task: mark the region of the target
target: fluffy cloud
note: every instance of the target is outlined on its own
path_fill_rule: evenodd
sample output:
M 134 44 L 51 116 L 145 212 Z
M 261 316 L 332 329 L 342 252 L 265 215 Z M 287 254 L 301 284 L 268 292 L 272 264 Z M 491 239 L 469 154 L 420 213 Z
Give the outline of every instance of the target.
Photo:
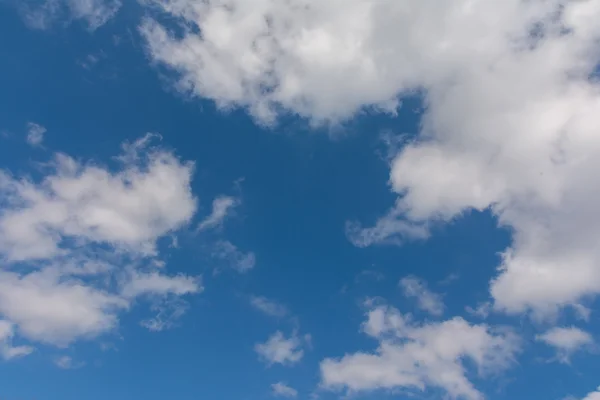
M 278 382 L 276 383 L 271 385 L 271 390 L 272 388 L 273 395 L 283 397 L 293 398 L 297 397 L 298 391 L 293 388 L 282 382 Z
M 600 165 L 600 141 L 595 133 L 600 121 L 600 87 L 594 78 L 598 59 L 600 5 L 597 1 L 523 0 L 461 0 L 441 3 L 435 0 L 379 1 L 262 0 L 250 3 L 242 0 L 153 0 L 182 21 L 182 35 L 172 35 L 156 21 L 147 20 L 141 28 L 152 58 L 179 72 L 178 88 L 194 95 L 212 99 L 221 107 L 245 107 L 261 122 L 271 123 L 279 113 L 294 113 L 316 122 L 345 120 L 366 107 L 394 112 L 402 95 L 421 93 L 426 106 L 419 139 L 405 146 L 393 161 L 390 184 L 400 197 L 395 207 L 371 228 L 349 227 L 350 238 L 360 245 L 399 240 L 408 236 L 426 237 L 429 221 L 449 221 L 469 210 L 492 210 L 501 225 L 512 228 L 513 241 L 491 286 L 495 309 L 513 313 L 532 311 L 541 316 L 556 312 L 561 306 L 577 305 L 580 297 L 600 293 L 600 253 L 596 244 L 600 234 L 596 210 L 600 194 L 594 178 Z
M 303 340 L 297 336 L 295 332 L 288 338 L 285 337 L 282 332 L 277 331 L 264 343 L 259 343 L 255 345 L 255 350 L 262 359 L 266 361 L 270 365 L 274 364 L 291 365 L 300 361 L 304 355 L 303 344 Z
M 121 0 L 46 0 L 42 2 L 29 0 L 19 1 L 17 6 L 26 24 L 33 29 L 47 29 L 55 23 L 58 19 L 65 18 L 84 21 L 90 30 L 92 31 L 103 25 L 115 15 L 121 6 Z
M 597 390 L 597 391 L 590 393 L 584 398 L 581 400 L 600 400 L 600 386 Z
M 0 314 L 17 328 L 19 334 L 30 340 L 64 347 L 77 339 L 94 337 L 117 328 L 119 314 L 128 309 L 137 298 L 147 298 L 159 304 L 161 299 L 177 297 L 202 291 L 200 278 L 180 275 L 170 277 L 163 271 L 164 265 L 158 259 L 157 242 L 159 238 L 172 233 L 190 221 L 196 209 L 196 200 L 192 194 L 190 184 L 194 165 L 181 162 L 170 152 L 149 145 L 153 136 L 149 135 L 137 141 L 124 145 L 115 170 L 88 163 L 84 164 L 63 154 L 58 154 L 44 176 L 37 181 L 12 176 L 7 172 L 0 172 L 0 252 L 4 266 L 0 274 Z
M 47 131 L 45 127 L 36 123 L 28 122 L 27 125 L 27 134 L 26 139 L 27 143 L 33 146 L 38 146 L 42 144 L 44 137 L 44 135 Z
M 568 363 L 571 354 L 583 348 L 583 347 L 592 345 L 595 342 L 590 334 L 576 327 L 556 327 L 551 329 L 543 334 L 537 336 L 536 339 L 545 343 L 550 346 L 554 347 L 558 353 L 559 361 Z
M 196 210 L 196 202 L 190 190 L 190 181 L 193 168 L 191 164 L 182 164 L 170 153 L 162 151 L 153 151 L 142 157 L 138 151 L 148 137 L 129 146 L 122 159 L 122 170 L 116 173 L 95 165 L 83 165 L 65 154 L 57 154 L 53 166 L 53 171 L 40 182 L 33 182 L 27 179 L 15 179 L 5 172 L 0 172 L 0 192 L 7 205 L 0 210 L 0 251 L 11 261 L 42 259 L 61 255 L 65 251 L 61 246 L 69 239 L 76 239 L 83 243 L 107 243 L 121 250 L 142 253 L 150 255 L 155 253 L 155 243 L 158 238 L 188 222 Z
M 399 284 L 405 295 L 407 297 L 416 299 L 418 307 L 422 310 L 436 316 L 442 315 L 445 307 L 440 295 L 432 292 L 427 288 L 426 283 L 415 277 L 409 276 L 400 280 Z
M 14 273 L 0 273 L 0 313 L 18 326 L 21 334 L 32 340 L 64 346 L 79 337 L 92 337 L 115 328 L 117 322 L 117 311 L 128 308 L 128 303 L 117 294 L 112 294 L 106 291 L 84 283 L 77 279 L 62 279 L 62 275 L 55 271 L 47 270 L 21 275 Z
M 252 296 L 250 300 L 250 304 L 256 309 L 267 315 L 274 317 L 283 317 L 288 314 L 288 310 L 285 306 L 278 303 L 265 297 L 259 296 Z
M 462 398 L 472 400 L 483 399 L 482 395 L 467 378 L 467 371 L 462 361 L 468 361 L 477 367 L 479 374 L 483 375 L 505 369 L 513 362 L 514 356 L 519 349 L 519 339 L 508 331 L 494 331 L 486 325 L 472 325 L 459 317 L 442 322 L 419 325 L 412 321 L 410 315 L 404 315 L 394 308 L 387 306 L 379 306 L 369 310 L 367 320 L 363 325 L 363 332 L 378 340 L 379 346 L 375 353 L 360 352 L 346 355 L 339 359 L 326 359 L 321 362 L 322 387 L 332 389 L 340 389 L 345 388 L 350 392 L 380 389 L 399 389 L 424 390 L 428 387 L 435 387 L 443 390 L 452 398 Z

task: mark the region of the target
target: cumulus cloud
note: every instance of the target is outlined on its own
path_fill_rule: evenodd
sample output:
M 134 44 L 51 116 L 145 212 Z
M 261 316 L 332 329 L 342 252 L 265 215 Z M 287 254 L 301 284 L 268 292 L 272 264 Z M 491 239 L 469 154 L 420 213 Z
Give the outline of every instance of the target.
M 490 210 L 513 234 L 513 243 L 506 251 L 491 289 L 495 309 L 511 313 L 532 311 L 541 316 L 552 314 L 563 306 L 577 304 L 581 297 L 600 292 L 600 253 L 596 244 L 600 234 L 596 210 L 600 194 L 594 178 L 600 165 L 600 141 L 595 133 L 600 113 L 600 86 L 595 78 L 598 56 L 600 4 L 596 1 L 522 0 L 461 0 L 441 3 L 435 0 L 379 1 L 264 0 L 250 3 L 240 0 L 201 1 L 185 0 L 153 0 L 182 22 L 182 33 L 175 36 L 154 20 L 146 20 L 141 27 L 151 57 L 179 73 L 178 88 L 197 96 L 212 99 L 221 107 L 244 107 L 262 123 L 272 123 L 280 113 L 298 114 L 316 123 L 348 119 L 367 107 L 394 113 L 402 96 L 420 94 L 426 106 L 418 139 L 402 148 L 392 162 L 390 184 L 399 197 L 397 204 L 372 227 L 362 228 L 354 222 L 348 229 L 350 238 L 358 245 L 399 241 L 408 237 L 426 237 L 430 221 L 449 221 L 470 210 Z
M 117 13 L 122 4 L 120 0 L 46 0 L 41 2 L 34 0 L 26 0 L 17 2 L 17 7 L 21 14 L 24 21 L 29 28 L 42 30 L 48 29 L 58 21 L 63 19 L 72 20 L 80 20 L 86 23 L 89 30 L 93 31 L 103 25 Z
M 36 123 L 32 122 L 27 122 L 27 134 L 26 139 L 27 143 L 33 146 L 38 146 L 42 144 L 44 137 L 44 135 L 47 131 L 45 127 Z
M 584 398 L 581 400 L 600 400 L 600 387 L 595 391 L 590 393 Z
M 320 363 L 322 384 L 324 388 L 336 390 L 345 389 L 349 392 L 365 391 L 379 389 L 393 390 L 402 389 L 421 391 L 430 386 L 444 390 L 449 397 L 479 400 L 484 397 L 467 378 L 467 369 L 464 364 L 467 361 L 476 367 L 479 374 L 484 375 L 500 371 L 511 365 L 520 346 L 518 338 L 508 330 L 495 331 L 486 325 L 472 325 L 461 318 L 454 318 L 446 321 L 426 324 L 415 323 L 409 315 L 404 315 L 394 308 L 383 305 L 371 309 L 367 315 L 367 320 L 363 325 L 363 331 L 378 341 L 379 345 L 375 353 L 359 352 L 346 355 L 338 359 L 327 358 Z
M 417 301 L 417 305 L 420 309 L 429 313 L 435 316 L 439 316 L 443 314 L 445 306 L 440 295 L 430 291 L 427 287 L 426 283 L 419 279 L 413 276 L 409 276 L 400 280 L 399 285 L 406 297 L 415 299 Z
M 250 304 L 256 309 L 267 315 L 274 317 L 285 317 L 288 313 L 288 309 L 283 305 L 275 301 L 262 296 L 252 296 L 250 299 Z
M 176 298 L 203 290 L 200 278 L 180 275 L 170 276 L 165 273 L 163 263 L 158 259 L 157 240 L 174 232 L 190 221 L 196 209 L 196 200 L 189 187 L 194 165 L 179 161 L 172 153 L 149 145 L 153 136 L 149 135 L 135 142 L 125 144 L 115 169 L 78 161 L 64 154 L 57 154 L 41 179 L 35 180 L 13 176 L 5 171 L 0 171 L 0 253 L 3 268 L 0 272 L 0 315 L 19 329 L 17 333 L 30 340 L 64 347 L 78 339 L 92 338 L 115 329 L 118 325 L 119 314 L 129 308 L 134 301 L 145 298 L 155 301 L 165 298 Z
M 259 343 L 255 345 L 255 350 L 261 358 L 270 365 L 274 364 L 291 365 L 295 364 L 301 360 L 304 356 L 303 341 L 295 332 L 288 338 L 285 337 L 282 332 L 277 331 L 264 343 Z
M 575 327 L 556 327 L 551 329 L 543 334 L 536 336 L 536 339 L 545 343 L 550 346 L 554 347 L 557 351 L 559 360 L 562 362 L 568 363 L 571 355 L 575 352 L 594 343 L 592 336 L 587 332 Z
M 281 397 L 296 398 L 298 393 L 297 390 L 293 388 L 282 382 L 278 382 L 271 385 L 271 390 L 272 388 L 273 395 Z
M 599 86 L 593 77 L 597 65 L 600 28 L 593 22 L 600 14 L 600 6 L 595 1 L 453 1 L 368 2 L 357 0 L 343 2 L 300 0 L 281 3 L 267 0 L 249 6 L 241 0 L 221 2 L 157 1 L 166 10 L 201 29 L 202 36 L 190 29 L 177 39 L 155 22 L 147 21 L 142 28 L 153 58 L 180 72 L 180 87 L 225 106 L 245 106 L 260 120 L 270 122 L 280 109 L 319 121 L 344 119 L 367 105 L 394 111 L 399 96 L 419 90 L 427 106 L 419 140 L 404 147 L 392 162 L 391 187 L 401 196 L 395 207 L 373 227 L 363 231 L 352 228 L 353 236 L 363 245 L 404 236 L 422 236 L 429 220 L 450 220 L 469 210 L 492 210 L 501 225 L 512 227 L 514 243 L 506 251 L 491 289 L 495 308 L 511 313 L 531 310 L 543 316 L 600 291 L 599 254 L 595 244 L 600 232 L 593 216 L 600 196 L 594 181 L 600 143 L 594 133 L 600 113 Z
M 0 212 L 0 251 L 11 261 L 42 259 L 61 255 L 65 251 L 61 246 L 68 239 L 76 238 L 84 243 L 107 243 L 121 250 L 150 255 L 155 253 L 156 239 L 188 222 L 196 210 L 196 201 L 190 190 L 190 182 L 193 169 L 192 164 L 181 164 L 170 152 L 154 151 L 144 156 L 144 164 L 140 165 L 134 160 L 128 160 L 120 171 L 114 173 L 105 168 L 89 164 L 85 166 L 65 154 L 57 154 L 50 173 L 40 182 L 33 182 L 27 178 L 18 179 L 11 177 L 8 172 L 0 172 L 0 192 L 6 204 Z
M 238 200 L 232 197 L 226 196 L 219 196 L 213 201 L 212 208 L 212 213 L 206 218 L 198 225 L 198 230 L 200 231 L 220 226 L 233 208 L 239 204 Z

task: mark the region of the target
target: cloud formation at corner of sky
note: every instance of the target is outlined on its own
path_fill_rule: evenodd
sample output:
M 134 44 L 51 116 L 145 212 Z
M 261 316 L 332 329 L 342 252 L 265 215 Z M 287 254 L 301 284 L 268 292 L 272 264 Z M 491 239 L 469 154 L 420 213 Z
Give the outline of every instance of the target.
M 484 396 L 467 377 L 466 361 L 475 366 L 475 372 L 482 376 L 500 372 L 514 365 L 516 356 L 521 351 L 521 340 L 511 329 L 492 328 L 484 324 L 474 325 L 458 317 L 439 322 L 417 323 L 410 314 L 403 314 L 393 307 L 386 305 L 372 305 L 362 326 L 363 332 L 378 342 L 377 350 L 373 352 L 359 352 L 347 354 L 339 358 L 325 358 L 320 365 L 322 390 L 351 393 L 370 392 L 378 389 L 393 390 L 423 391 L 427 388 L 435 388 L 443 391 L 451 398 L 463 398 L 469 400 L 481 400 Z

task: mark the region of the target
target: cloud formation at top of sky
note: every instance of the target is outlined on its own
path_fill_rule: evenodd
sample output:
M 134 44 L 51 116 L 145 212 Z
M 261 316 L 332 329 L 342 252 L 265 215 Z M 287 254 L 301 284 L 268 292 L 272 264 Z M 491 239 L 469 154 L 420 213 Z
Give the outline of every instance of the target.
M 596 239 L 600 237 L 593 215 L 600 195 L 589 180 L 594 174 L 599 147 L 594 132 L 600 114 L 597 82 L 592 78 L 598 61 L 597 45 L 600 31 L 594 19 L 600 12 L 597 1 L 457 1 L 440 3 L 436 1 L 313 1 L 309 0 L 249 2 L 238 0 L 200 2 L 185 0 L 153 1 L 182 22 L 184 34 L 176 37 L 157 21 L 148 19 L 140 26 L 152 58 L 178 72 L 177 89 L 212 100 L 222 107 L 243 106 L 261 123 L 274 123 L 279 115 L 292 112 L 316 123 L 344 121 L 365 108 L 395 113 L 404 95 L 423 94 L 427 109 L 423 117 L 420 139 L 403 147 L 391 163 L 390 185 L 400 196 L 393 209 L 368 230 L 361 243 L 372 244 L 401 235 L 427 236 L 421 230 L 433 221 L 449 221 L 467 211 L 492 209 L 500 224 L 514 230 L 512 246 L 505 251 L 499 274 L 490 285 L 495 308 L 512 314 L 530 311 L 541 318 L 554 315 L 561 306 L 577 306 L 582 298 L 600 292 Z

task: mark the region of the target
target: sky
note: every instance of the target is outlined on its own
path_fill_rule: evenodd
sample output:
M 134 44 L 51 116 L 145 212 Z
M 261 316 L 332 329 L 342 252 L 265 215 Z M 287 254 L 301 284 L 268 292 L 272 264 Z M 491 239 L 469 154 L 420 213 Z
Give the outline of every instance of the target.
M 105 0 L 0 0 L 0 398 L 4 400 L 230 400 L 309 399 L 600 400 L 598 295 L 600 291 L 600 134 L 600 45 L 600 0 Z

